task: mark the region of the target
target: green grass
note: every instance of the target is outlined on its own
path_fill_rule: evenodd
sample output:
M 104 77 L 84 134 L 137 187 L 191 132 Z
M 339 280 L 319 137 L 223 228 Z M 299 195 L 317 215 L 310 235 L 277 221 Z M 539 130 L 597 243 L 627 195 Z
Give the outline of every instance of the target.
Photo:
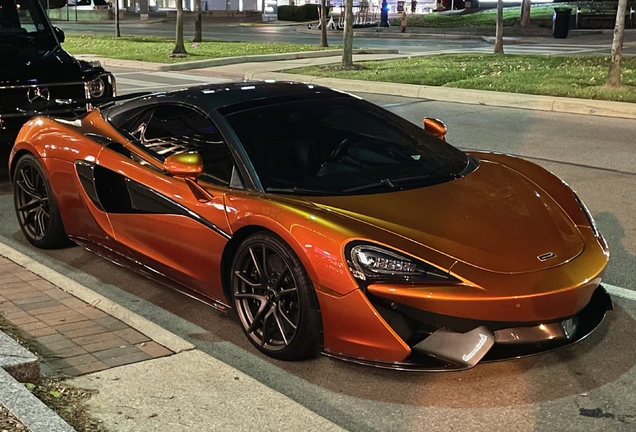
M 636 57 L 623 58 L 622 71 L 622 82 L 626 87 L 618 89 L 604 88 L 610 59 L 603 56 L 576 56 L 511 55 L 499 56 L 487 54 L 463 54 L 461 55 L 442 55 L 383 61 L 355 63 L 365 68 L 360 70 L 339 71 L 328 67 L 316 67 L 296 69 L 286 72 L 327 77 L 462 88 L 565 97 L 632 102 L 636 102 Z
M 451 28 L 466 27 L 494 27 L 496 23 L 496 10 L 487 10 L 473 13 L 464 13 L 444 14 L 434 13 L 423 15 L 407 15 L 407 27 Z M 551 19 L 555 7 L 572 7 L 571 5 L 559 3 L 558 5 L 544 6 L 532 6 L 530 15 L 531 20 L 544 19 Z M 520 22 L 520 7 L 512 7 L 510 8 L 504 8 L 504 26 L 516 25 Z M 399 26 L 400 22 L 399 18 L 395 18 L 390 21 L 391 25 Z
M 163 63 L 169 63 L 248 55 L 313 51 L 324 49 L 316 45 L 302 44 L 278 43 L 219 42 L 207 41 L 195 44 L 189 41 L 184 44 L 189 54 L 186 58 L 168 58 L 175 45 L 174 39 L 169 38 L 134 36 L 124 36 L 117 39 L 113 36 L 95 35 L 67 35 L 62 47 L 72 54 L 93 54 L 101 57 Z M 329 48 L 339 48 L 334 46 Z

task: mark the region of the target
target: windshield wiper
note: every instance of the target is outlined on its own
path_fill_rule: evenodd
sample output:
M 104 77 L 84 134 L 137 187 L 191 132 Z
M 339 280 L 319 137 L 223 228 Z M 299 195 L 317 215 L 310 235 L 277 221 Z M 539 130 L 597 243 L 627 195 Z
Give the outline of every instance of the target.
M 443 173 L 445 174 L 427 175 L 416 176 L 410 177 L 400 178 L 392 180 L 392 183 L 397 184 L 409 182 L 411 181 L 426 180 L 426 182 L 433 182 L 437 181 L 444 180 L 456 179 L 463 176 L 461 174 L 447 173 Z
M 393 182 L 391 180 L 387 179 L 382 179 L 382 180 L 375 182 L 354 187 L 343 190 L 342 191 L 342 192 L 346 193 L 358 191 L 372 188 L 382 186 L 386 186 L 390 188 L 394 188 L 395 186 Z
M 265 189 L 266 192 L 275 193 L 294 193 L 301 194 L 324 195 L 340 195 L 340 193 L 333 191 L 315 190 L 296 187 L 290 188 L 283 188 L 269 187 Z
M 425 175 L 393 179 L 383 179 L 379 181 L 354 187 L 342 190 L 343 193 L 347 193 L 359 191 L 373 188 L 383 186 L 390 188 L 395 188 L 398 184 L 412 181 L 425 180 L 427 184 L 445 180 L 456 179 L 462 176 L 451 173 L 444 173 L 446 174 L 430 175 Z

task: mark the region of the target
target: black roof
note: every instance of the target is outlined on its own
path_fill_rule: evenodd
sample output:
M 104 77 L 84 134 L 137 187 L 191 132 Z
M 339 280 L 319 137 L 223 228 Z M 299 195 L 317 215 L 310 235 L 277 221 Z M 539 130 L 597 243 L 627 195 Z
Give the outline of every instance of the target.
M 135 98 L 118 105 L 108 108 L 107 117 L 111 117 L 135 107 L 153 102 L 163 101 L 173 103 L 185 103 L 194 105 L 206 112 L 223 109 L 233 111 L 240 106 L 267 104 L 279 101 L 305 99 L 319 97 L 332 97 L 345 96 L 346 94 L 329 88 L 307 83 L 295 82 L 261 81 L 240 81 L 242 82 L 219 83 L 199 85 L 168 92 L 159 92 Z

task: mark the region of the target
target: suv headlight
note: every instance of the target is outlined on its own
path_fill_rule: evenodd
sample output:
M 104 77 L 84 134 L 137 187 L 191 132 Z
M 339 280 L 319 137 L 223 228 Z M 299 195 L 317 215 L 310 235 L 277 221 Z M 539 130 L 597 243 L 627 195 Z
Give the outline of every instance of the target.
M 347 246 L 346 252 L 350 270 L 353 276 L 360 281 L 390 281 L 413 282 L 429 282 L 458 283 L 460 280 L 433 266 L 384 247 L 371 244 L 357 242 Z
M 101 77 L 91 81 L 86 84 L 88 92 L 90 98 L 99 98 L 103 96 L 106 88 L 106 85 L 103 79 Z

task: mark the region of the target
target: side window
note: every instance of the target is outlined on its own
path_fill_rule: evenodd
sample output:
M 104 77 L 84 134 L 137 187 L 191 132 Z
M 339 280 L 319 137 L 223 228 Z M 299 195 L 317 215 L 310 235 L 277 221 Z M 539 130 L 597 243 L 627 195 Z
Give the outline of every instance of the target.
M 130 131 L 133 136 L 138 137 L 145 148 L 161 161 L 169 155 L 186 151 L 197 151 L 203 158 L 204 170 L 202 180 L 225 186 L 230 185 L 234 165 L 232 158 L 222 137 L 218 130 L 211 120 L 199 112 L 187 107 L 176 105 L 161 104 L 156 107 L 149 122 L 137 121 L 130 125 L 135 129 Z M 138 120 L 143 120 L 143 113 Z

